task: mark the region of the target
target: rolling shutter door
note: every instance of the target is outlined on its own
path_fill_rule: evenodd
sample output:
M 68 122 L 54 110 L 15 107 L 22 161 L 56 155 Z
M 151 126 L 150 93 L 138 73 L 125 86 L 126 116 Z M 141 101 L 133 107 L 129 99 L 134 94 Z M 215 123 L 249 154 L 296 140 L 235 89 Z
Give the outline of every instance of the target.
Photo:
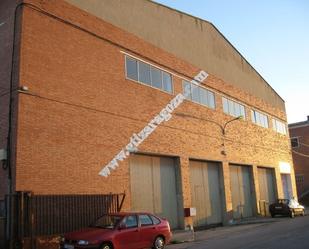
M 147 211 L 168 219 L 172 228 L 178 228 L 178 214 L 177 197 L 175 164 L 173 158 L 148 156 L 140 155 L 132 155 L 130 158 L 130 172 L 131 194 L 131 209 L 134 211 Z
M 250 168 L 246 166 L 234 165 L 230 165 L 230 178 L 232 198 L 233 213 L 233 217 L 236 219 L 250 217 L 253 215 L 253 210 L 252 185 L 252 179 L 251 175 Z
M 211 162 L 190 161 L 190 180 L 192 200 L 192 206 L 196 207 L 197 215 L 193 219 L 195 227 L 200 227 L 207 226 L 213 224 L 217 224 L 222 223 L 222 203 L 220 181 L 220 164 Z

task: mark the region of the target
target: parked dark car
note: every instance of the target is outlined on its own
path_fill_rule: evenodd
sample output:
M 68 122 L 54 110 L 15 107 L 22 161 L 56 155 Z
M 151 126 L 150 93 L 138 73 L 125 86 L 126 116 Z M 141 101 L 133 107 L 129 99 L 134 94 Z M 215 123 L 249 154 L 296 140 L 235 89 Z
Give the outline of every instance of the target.
M 91 249 L 89 248 L 98 249 L 139 249 L 146 248 L 163 249 L 165 245 L 169 242 L 171 235 L 170 226 L 167 220 L 158 217 L 149 213 L 115 213 L 117 214 L 104 215 L 96 220 L 93 224 L 88 227 L 78 231 L 67 233 L 61 238 L 60 247 L 62 249 L 80 249 L 84 248 Z
M 304 216 L 305 214 L 305 210 L 304 206 L 300 205 L 296 200 L 292 198 L 293 199 L 279 199 L 274 203 L 269 206 L 269 210 L 272 217 L 274 217 L 277 215 L 284 215 L 289 216 L 292 218 L 296 215 L 300 215 Z

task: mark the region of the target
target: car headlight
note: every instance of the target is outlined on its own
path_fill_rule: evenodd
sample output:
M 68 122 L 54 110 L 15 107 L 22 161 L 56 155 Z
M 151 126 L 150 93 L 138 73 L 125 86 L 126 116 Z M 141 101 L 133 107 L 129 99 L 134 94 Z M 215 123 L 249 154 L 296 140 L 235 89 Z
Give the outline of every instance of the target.
M 89 241 L 83 240 L 79 240 L 77 244 L 80 245 L 88 245 L 89 243 Z

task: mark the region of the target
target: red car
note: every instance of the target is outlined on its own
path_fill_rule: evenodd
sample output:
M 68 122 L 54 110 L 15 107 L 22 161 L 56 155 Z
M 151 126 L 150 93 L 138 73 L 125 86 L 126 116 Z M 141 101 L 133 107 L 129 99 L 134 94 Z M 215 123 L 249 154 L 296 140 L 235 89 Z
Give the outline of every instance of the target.
M 139 249 L 146 248 L 163 249 L 165 244 L 169 242 L 171 235 L 170 227 L 168 221 L 160 218 L 152 214 L 146 213 L 115 213 L 117 214 L 104 215 L 96 220 L 92 225 L 87 228 L 78 231 L 67 233 L 61 238 L 60 247 L 62 249 L 80 249 L 85 248 L 90 249 Z

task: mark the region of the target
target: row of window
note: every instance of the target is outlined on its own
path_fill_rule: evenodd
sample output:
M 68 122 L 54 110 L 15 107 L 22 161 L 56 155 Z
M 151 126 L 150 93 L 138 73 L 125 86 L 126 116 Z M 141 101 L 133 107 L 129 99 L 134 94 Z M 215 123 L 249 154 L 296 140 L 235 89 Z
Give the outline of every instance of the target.
M 282 122 L 276 119 L 273 119 L 273 130 L 279 133 L 286 135 L 287 133 L 286 129 L 286 125 Z
M 171 93 L 173 92 L 173 87 L 171 74 L 168 73 L 150 65 L 130 57 L 126 56 L 126 74 L 127 78 L 134 80 L 161 90 Z
M 186 98 L 187 99 L 200 104 L 203 105 L 204 105 L 210 108 L 215 109 L 215 98 L 214 93 L 202 87 L 198 86 L 197 85 L 187 81 L 183 81 L 183 93 Z
M 254 110 L 252 110 L 251 113 L 252 117 L 252 121 L 257 124 L 265 128 L 269 128 L 268 119 L 267 115 L 266 115 Z M 273 126 L 273 130 L 284 135 L 286 135 L 287 134 L 286 125 L 282 122 L 278 120 L 273 118 L 272 120 Z
M 251 110 L 251 118 L 252 122 L 265 128 L 266 128 L 270 127 L 268 125 L 268 119 L 266 115 L 259 112 L 255 110 Z
M 224 97 L 222 97 L 223 107 L 223 109 L 224 113 L 228 114 L 232 116 L 237 117 L 242 116 L 244 120 L 246 118 L 245 109 L 246 108 L 242 105 Z
M 169 93 L 173 93 L 173 83 L 171 74 L 168 73 L 158 68 L 128 56 L 126 56 L 126 76 L 127 78 L 153 87 L 164 91 Z M 215 110 L 215 94 L 211 91 L 204 88 L 188 81 L 183 81 L 183 93 L 186 98 L 187 99 L 194 102 L 208 107 Z M 246 118 L 245 106 L 241 104 L 224 97 L 222 97 L 223 111 L 227 114 L 236 117 L 242 116 L 245 120 Z M 260 126 L 265 128 L 269 128 L 268 118 L 267 115 L 255 110 L 251 110 L 251 118 L 252 122 Z M 286 125 L 282 122 L 276 119 L 273 119 L 273 130 L 277 132 L 286 135 Z

